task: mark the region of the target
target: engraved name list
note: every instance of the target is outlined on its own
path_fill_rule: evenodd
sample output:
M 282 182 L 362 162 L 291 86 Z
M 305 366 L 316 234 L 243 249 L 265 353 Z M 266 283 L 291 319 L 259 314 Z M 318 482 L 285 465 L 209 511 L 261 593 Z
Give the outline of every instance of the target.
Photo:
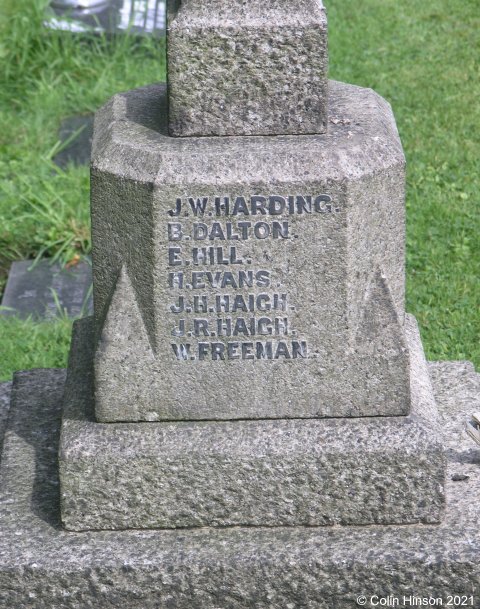
M 171 324 L 171 339 L 172 356 L 181 361 L 272 360 L 288 360 L 305 359 L 310 357 L 307 340 L 299 337 L 296 329 L 292 326 L 291 315 L 296 309 L 286 288 L 272 270 L 274 260 L 261 247 L 262 256 L 258 247 L 247 247 L 252 242 L 286 244 L 300 235 L 292 233 L 289 216 L 328 214 L 340 212 L 329 195 L 323 194 L 316 196 L 269 196 L 233 197 L 223 196 L 178 198 L 173 208 L 168 211 L 167 235 L 168 241 L 168 269 L 167 285 L 172 298 L 166 312 Z M 273 252 L 278 250 L 266 247 Z

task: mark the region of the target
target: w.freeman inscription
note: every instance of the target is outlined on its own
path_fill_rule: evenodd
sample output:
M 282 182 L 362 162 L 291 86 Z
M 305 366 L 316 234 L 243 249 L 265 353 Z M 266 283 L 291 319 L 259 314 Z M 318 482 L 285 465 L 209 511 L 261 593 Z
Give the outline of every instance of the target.
M 261 241 L 287 242 L 300 238 L 297 222 L 296 235 L 292 230 L 289 216 L 300 216 L 333 214 L 341 212 L 330 195 L 320 194 L 315 196 L 294 195 L 284 196 L 277 195 L 244 197 L 214 196 L 178 198 L 168 213 L 171 221 L 167 222 L 168 254 L 168 271 L 167 285 L 173 296 L 166 313 L 171 317 L 172 356 L 180 361 L 268 360 L 305 359 L 314 355 L 309 353 L 308 342 L 292 325 L 291 314 L 295 312 L 296 306 L 289 297 L 288 288 L 282 285 L 275 276 L 273 258 L 265 254 L 258 261 L 242 249 L 242 242 Z M 265 268 L 265 260 L 269 261 L 269 268 Z

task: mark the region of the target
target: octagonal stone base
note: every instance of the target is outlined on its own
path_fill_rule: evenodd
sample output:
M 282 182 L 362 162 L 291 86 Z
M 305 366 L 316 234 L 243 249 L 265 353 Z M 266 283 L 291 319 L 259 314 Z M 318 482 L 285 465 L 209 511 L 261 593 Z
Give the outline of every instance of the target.
M 179 138 L 169 137 L 166 122 L 166 88 L 160 84 L 116 95 L 96 116 L 92 164 L 92 226 L 94 293 L 97 346 L 95 361 L 95 410 L 99 421 L 211 420 L 380 416 L 407 415 L 410 409 L 410 357 L 404 329 L 404 157 L 390 106 L 372 91 L 341 83 L 329 82 L 330 124 L 324 135 Z

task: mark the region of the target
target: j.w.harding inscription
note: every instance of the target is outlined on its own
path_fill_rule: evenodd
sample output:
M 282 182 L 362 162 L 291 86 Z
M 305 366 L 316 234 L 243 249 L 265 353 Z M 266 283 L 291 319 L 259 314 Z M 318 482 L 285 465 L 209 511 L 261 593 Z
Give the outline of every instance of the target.
M 292 234 L 288 216 L 298 215 L 339 213 L 340 209 L 328 194 L 313 195 L 268 196 L 254 195 L 247 197 L 214 196 L 178 198 L 173 208 L 167 212 L 172 221 L 167 223 L 168 244 L 168 287 L 172 292 L 173 301 L 166 312 L 172 317 L 171 344 L 173 355 L 177 360 L 187 361 L 204 360 L 274 360 L 305 359 L 310 356 L 307 339 L 299 338 L 288 314 L 296 309 L 285 290 L 272 291 L 272 287 L 283 288 L 276 280 L 272 268 L 264 268 L 260 261 L 243 254 L 241 242 L 252 240 L 271 240 L 286 241 L 299 238 L 299 234 Z M 196 220 L 188 223 L 179 220 L 191 216 Z M 248 221 L 242 218 L 256 216 Z M 235 267 L 229 271 L 223 267 Z

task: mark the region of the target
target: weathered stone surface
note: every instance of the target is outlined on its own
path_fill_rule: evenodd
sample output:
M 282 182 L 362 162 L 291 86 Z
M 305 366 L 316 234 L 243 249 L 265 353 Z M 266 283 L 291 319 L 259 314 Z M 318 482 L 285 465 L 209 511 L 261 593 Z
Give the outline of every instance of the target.
M 444 467 L 443 448 L 439 440 L 436 409 L 415 321 L 408 318 L 407 333 L 412 360 L 411 388 L 413 412 L 406 418 L 385 417 L 362 419 L 271 420 L 124 424 L 104 424 L 92 422 L 85 413 L 92 411 L 91 366 L 92 330 L 88 320 L 77 323 L 71 353 L 65 397 L 66 406 L 59 457 L 63 523 L 70 530 L 215 526 L 276 526 L 430 522 L 439 522 L 444 506 Z
M 0 485 L 0 607 L 20 609 L 110 609 L 115 606 L 130 609 L 157 609 L 162 606 L 177 609 L 270 609 L 274 608 L 354 609 L 358 596 L 420 595 L 446 598 L 450 594 L 473 595 L 473 607 L 480 608 L 480 529 L 480 469 L 473 463 L 454 463 L 447 480 L 447 509 L 444 521 L 439 525 L 386 526 L 318 528 L 247 528 L 164 531 L 127 531 L 69 533 L 61 530 L 58 506 L 58 479 L 55 454 L 65 372 L 38 370 L 18 373 L 15 380 L 18 389 L 5 445 Z M 451 431 L 447 420 L 468 417 L 474 370 L 458 374 L 458 367 L 446 363 L 434 382 L 436 396 L 445 396 L 444 381 L 449 385 L 449 399 L 439 404 L 447 434 L 444 443 L 449 443 Z M 452 474 L 459 466 L 465 477 L 462 481 L 451 481 Z
M 96 361 L 96 415 L 101 422 L 130 421 L 403 415 L 409 413 L 409 355 L 404 336 L 404 157 L 390 106 L 372 91 L 334 82 L 330 84 L 331 125 L 327 134 L 312 136 L 205 138 L 172 138 L 167 135 L 165 86 L 152 86 L 115 96 L 97 115 L 92 168 L 92 217 L 96 335 L 100 339 Z
M 12 382 L 5 382 L 0 384 L 0 461 L 1 459 L 3 440 L 9 412 Z
M 204 1 L 184 0 L 172 3 L 169 13 L 167 46 L 169 93 L 169 119 L 171 136 L 267 135 L 324 133 L 327 126 L 327 77 L 328 65 L 326 13 L 321 0 L 297 0 L 268 2 L 268 8 L 263 0 Z

